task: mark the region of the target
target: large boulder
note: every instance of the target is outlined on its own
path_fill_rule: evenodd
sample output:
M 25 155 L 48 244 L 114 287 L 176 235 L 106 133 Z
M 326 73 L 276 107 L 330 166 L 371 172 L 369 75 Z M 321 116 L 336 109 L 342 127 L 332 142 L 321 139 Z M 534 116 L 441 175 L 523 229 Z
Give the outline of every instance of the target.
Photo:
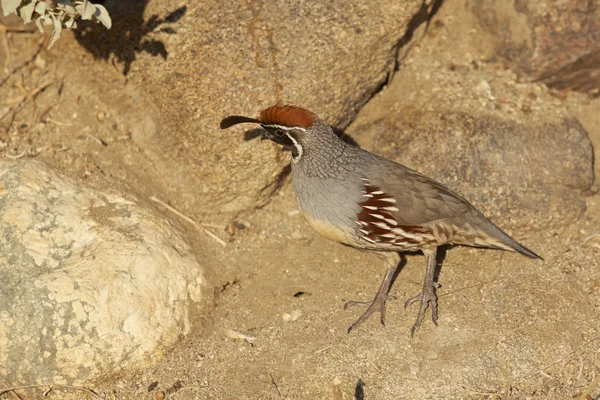
M 33 161 L 1 161 L 0 166 L 0 325 L 0 376 L 14 386 L 39 383 L 78 383 L 127 368 L 132 368 L 159 358 L 163 352 L 189 331 L 201 298 L 204 280 L 202 268 L 185 243 L 169 223 L 154 212 L 138 204 L 136 200 L 114 193 L 102 193 L 80 186 L 41 163 Z
M 380 3 L 359 1 L 297 2 L 225 2 L 215 0 L 191 2 L 184 8 L 179 0 L 155 1 L 134 2 L 106 1 L 105 5 L 114 19 L 110 32 L 95 25 L 88 30 L 79 29 L 77 40 L 99 57 L 113 57 L 128 69 L 128 81 L 137 84 L 150 94 L 157 106 L 156 111 L 148 111 L 153 117 L 160 114 L 156 124 L 147 124 L 137 131 L 134 139 L 146 158 L 145 167 L 134 169 L 133 173 L 156 186 L 163 196 L 183 209 L 201 213 L 234 212 L 263 204 L 277 188 L 279 174 L 288 160 L 275 145 L 244 141 L 241 129 L 223 132 L 218 127 L 220 119 L 229 114 L 257 115 L 258 111 L 278 101 L 297 103 L 310 108 L 340 125 L 348 125 L 359 109 L 385 81 L 395 62 L 396 51 L 410 21 L 423 4 L 417 0 L 408 0 Z M 72 42 L 60 39 L 57 50 L 72 48 Z
M 493 45 L 495 54 L 507 60 L 515 71 L 546 82 L 551 86 L 560 89 L 576 89 L 596 95 L 600 94 L 600 2 L 584 0 L 569 1 L 557 0 L 525 1 L 503 0 L 469 0 L 470 8 L 477 17 L 484 33 L 481 38 L 487 37 Z
M 348 132 L 361 146 L 415 169 L 442 182 L 463 195 L 501 226 L 518 231 L 549 229 L 560 229 L 576 220 L 585 209 L 584 191 L 591 187 L 593 180 L 593 150 L 586 131 L 544 84 L 519 82 L 517 75 L 500 64 L 486 60 L 485 56 L 477 52 L 477 36 L 470 31 L 468 13 L 458 4 L 453 4 L 454 9 L 444 10 L 443 15 L 452 15 L 457 19 L 441 18 L 430 33 L 428 45 L 411 53 L 389 87 L 377 95 L 361 112 Z M 440 47 L 448 50 L 440 54 Z

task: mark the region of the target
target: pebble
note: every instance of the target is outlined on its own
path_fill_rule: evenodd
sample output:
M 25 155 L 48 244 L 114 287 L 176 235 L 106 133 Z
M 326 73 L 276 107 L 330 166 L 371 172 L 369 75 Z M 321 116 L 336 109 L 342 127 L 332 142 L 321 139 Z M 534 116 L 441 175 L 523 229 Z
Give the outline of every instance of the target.
M 302 315 L 302 311 L 298 309 L 297 309 L 295 310 L 294 310 L 290 313 L 284 313 L 282 317 L 285 322 L 292 322 L 298 320 Z
M 303 240 L 307 238 L 302 234 L 296 231 L 295 231 L 291 233 L 291 238 L 295 240 Z

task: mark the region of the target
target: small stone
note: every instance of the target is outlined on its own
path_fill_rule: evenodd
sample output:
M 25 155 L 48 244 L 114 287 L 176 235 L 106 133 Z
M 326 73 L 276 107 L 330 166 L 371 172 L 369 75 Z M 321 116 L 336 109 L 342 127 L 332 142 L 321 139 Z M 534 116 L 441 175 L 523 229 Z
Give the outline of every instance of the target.
M 165 393 L 161 391 L 155 393 L 154 398 L 156 400 L 163 400 L 165 397 Z
M 302 234 L 299 232 L 295 231 L 291 233 L 291 238 L 295 240 L 303 240 L 307 238 Z
M 491 88 L 490 87 L 489 83 L 485 80 L 482 79 L 477 85 L 475 89 L 481 92 L 486 94 L 490 93 Z
M 297 309 L 295 310 L 294 310 L 290 313 L 284 313 L 282 317 L 285 322 L 293 322 L 299 319 L 302 315 L 302 311 L 298 309 Z
M 34 62 L 34 66 L 39 69 L 41 70 L 45 69 L 46 65 L 46 62 L 44 58 L 41 58 L 43 57 L 39 55 L 35 57 Z
M 102 122 L 105 118 L 105 116 L 106 116 L 104 112 L 100 111 L 101 112 L 98 112 L 96 116 L 98 121 Z

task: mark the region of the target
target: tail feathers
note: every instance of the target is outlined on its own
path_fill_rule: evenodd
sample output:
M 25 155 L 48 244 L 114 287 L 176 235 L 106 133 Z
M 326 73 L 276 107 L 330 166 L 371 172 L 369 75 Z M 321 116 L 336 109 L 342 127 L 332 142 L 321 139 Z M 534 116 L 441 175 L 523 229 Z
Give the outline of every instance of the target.
M 487 245 L 513 251 L 534 259 L 539 259 L 543 260 L 543 258 L 516 241 L 494 224 L 481 213 L 477 212 L 475 223 L 475 225 L 489 236 L 492 241 Z
M 513 250 L 528 257 L 535 259 L 539 259 L 543 260 L 543 258 L 529 249 L 523 245 L 517 242 L 506 234 L 502 232 L 506 238 L 501 238 L 501 242 Z

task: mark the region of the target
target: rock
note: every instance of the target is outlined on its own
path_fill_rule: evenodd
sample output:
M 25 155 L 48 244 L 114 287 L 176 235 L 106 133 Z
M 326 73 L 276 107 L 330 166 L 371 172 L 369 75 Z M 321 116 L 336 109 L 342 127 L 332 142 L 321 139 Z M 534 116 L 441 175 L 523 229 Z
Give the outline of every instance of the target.
M 374 132 L 371 150 L 419 171 L 442 182 L 468 199 L 490 218 L 506 228 L 525 230 L 558 229 L 575 221 L 585 209 L 585 201 L 580 192 L 592 186 L 591 167 L 592 151 L 586 133 L 576 120 L 566 119 L 559 123 L 524 124 L 509 119 L 483 114 L 473 114 L 471 110 L 439 110 L 433 113 L 427 112 L 413 114 L 411 121 L 395 116 L 355 128 L 357 132 Z
M 482 28 L 487 31 L 495 49 L 495 53 L 509 61 L 514 70 L 528 75 L 532 78 L 542 80 L 559 89 L 576 89 L 594 94 L 600 94 L 600 7 L 598 1 L 578 0 L 573 1 L 545 0 L 532 2 L 507 0 L 471 0 L 470 7 L 479 20 Z
M 118 194 L 99 192 L 77 185 L 38 161 L 0 161 L 0 223 L 2 227 L 0 239 L 0 377 L 15 386 L 40 383 L 77 384 L 128 368 L 134 368 L 159 359 L 164 351 L 188 332 L 201 298 L 204 281 L 202 268 L 185 243 L 168 223 L 154 212 Z
M 576 220 L 586 208 L 582 192 L 590 188 L 593 182 L 593 156 L 591 143 L 584 129 L 563 105 L 549 94 L 549 89 L 542 84 L 518 82 L 516 74 L 498 63 L 490 62 L 467 42 L 471 39 L 461 33 L 466 20 L 453 9 L 442 9 L 439 18 L 447 25 L 416 52 L 410 55 L 390 86 L 379 94 L 365 107 L 347 131 L 361 146 L 414 169 L 441 182 L 462 195 L 503 228 L 520 232 L 529 230 L 560 229 Z M 441 61 L 436 68 L 432 60 Z
M 259 110 L 280 101 L 301 104 L 338 125 L 347 125 L 359 109 L 385 81 L 393 66 L 398 44 L 422 2 L 418 0 L 387 2 L 342 1 L 290 3 L 282 2 L 228 2 L 225 6 L 218 0 L 191 2 L 182 7 L 180 0 L 129 2 L 112 1 L 103 3 L 114 18 L 110 35 L 94 26 L 76 31 L 77 39 L 99 58 L 114 57 L 125 65 L 129 81 L 142 87 L 151 95 L 157 106 L 159 125 L 146 124 L 134 137 L 147 159 L 147 167 L 134 171 L 143 179 L 161 187 L 160 194 L 183 210 L 200 210 L 204 213 L 217 212 L 234 212 L 263 204 L 280 185 L 279 175 L 289 160 L 275 145 L 243 140 L 243 129 L 220 131 L 218 121 L 230 114 L 258 115 Z M 67 39 L 56 45 L 71 46 Z
M 293 322 L 299 319 L 302 315 L 303 314 L 301 310 L 300 309 L 296 309 L 291 312 L 292 313 L 287 313 L 287 312 L 282 315 L 282 318 L 284 322 Z

